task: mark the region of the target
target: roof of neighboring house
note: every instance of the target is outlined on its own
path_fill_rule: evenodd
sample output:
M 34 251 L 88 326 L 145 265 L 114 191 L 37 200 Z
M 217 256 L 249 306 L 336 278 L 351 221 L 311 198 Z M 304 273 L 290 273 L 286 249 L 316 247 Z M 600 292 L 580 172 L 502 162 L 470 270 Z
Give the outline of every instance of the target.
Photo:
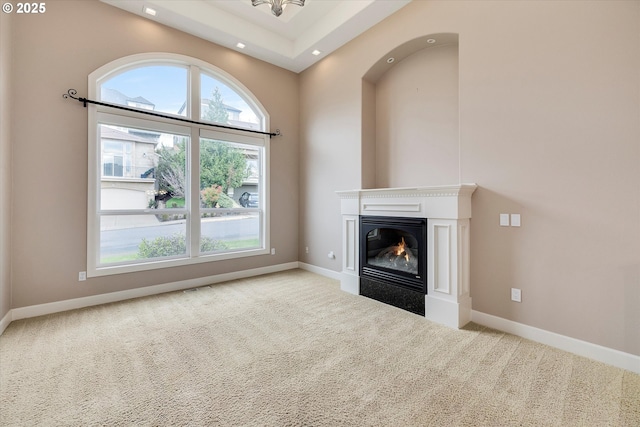
M 141 96 L 134 97 L 130 97 L 118 91 L 118 90 L 102 87 L 101 90 L 101 100 L 107 102 L 115 104 L 123 105 L 127 105 L 129 101 L 141 104 L 145 104 L 151 106 L 155 109 L 155 104 Z
M 136 142 L 152 144 L 157 144 L 158 141 L 148 138 L 141 137 L 137 135 L 132 134 L 118 130 L 102 125 L 100 129 L 101 138 L 106 139 L 118 140 Z
M 129 99 L 127 100 L 134 101 L 137 103 L 146 104 L 151 105 L 155 107 L 155 104 L 152 103 L 143 97 L 142 96 L 138 96 L 134 98 L 127 98 Z
M 249 129 L 256 130 L 261 130 L 261 128 L 260 124 L 243 121 L 235 120 L 230 120 L 229 119 L 228 124 L 236 127 Z

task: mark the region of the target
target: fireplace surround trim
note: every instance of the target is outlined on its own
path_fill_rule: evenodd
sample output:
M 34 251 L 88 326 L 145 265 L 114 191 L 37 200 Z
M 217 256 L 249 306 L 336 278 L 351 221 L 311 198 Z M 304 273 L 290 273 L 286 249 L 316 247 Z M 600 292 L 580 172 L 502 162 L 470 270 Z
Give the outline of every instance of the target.
M 337 192 L 341 202 L 343 244 L 342 253 L 341 289 L 352 294 L 360 295 L 359 256 L 359 222 L 360 216 L 378 216 L 427 218 L 427 293 L 425 297 L 425 318 L 455 328 L 460 328 L 471 320 L 471 301 L 469 275 L 469 249 L 471 206 L 471 196 L 477 187 L 476 183 L 441 186 L 350 190 Z

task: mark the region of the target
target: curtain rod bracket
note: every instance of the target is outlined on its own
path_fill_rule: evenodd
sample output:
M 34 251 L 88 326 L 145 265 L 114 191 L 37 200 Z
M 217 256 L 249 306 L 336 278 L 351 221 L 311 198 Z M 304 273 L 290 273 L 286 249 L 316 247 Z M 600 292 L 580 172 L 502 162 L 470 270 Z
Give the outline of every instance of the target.
M 88 103 L 119 109 L 127 111 L 159 117 L 172 120 L 207 126 L 234 130 L 265 135 L 269 135 L 271 138 L 277 136 L 281 135 L 280 131 L 278 128 L 275 133 L 259 131 L 257 130 L 241 128 L 210 123 L 205 123 L 184 118 L 167 115 L 149 111 L 139 110 L 119 105 L 100 102 L 77 96 L 77 90 L 73 89 L 69 89 L 66 94 L 61 95 L 66 99 L 73 99 L 83 103 L 83 104 L 86 109 Z

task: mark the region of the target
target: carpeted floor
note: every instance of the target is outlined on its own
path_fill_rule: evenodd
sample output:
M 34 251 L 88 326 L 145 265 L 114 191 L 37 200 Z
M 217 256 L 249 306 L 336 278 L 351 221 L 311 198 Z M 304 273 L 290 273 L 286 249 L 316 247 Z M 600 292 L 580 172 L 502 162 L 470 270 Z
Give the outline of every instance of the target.
M 640 375 L 609 366 L 513 336 L 472 324 L 462 330 L 453 330 L 430 322 L 421 317 L 363 297 L 342 293 L 337 282 L 300 269 L 204 287 L 192 292 L 177 292 L 12 322 L 0 339 L 0 426 L 211 426 L 640 426 Z

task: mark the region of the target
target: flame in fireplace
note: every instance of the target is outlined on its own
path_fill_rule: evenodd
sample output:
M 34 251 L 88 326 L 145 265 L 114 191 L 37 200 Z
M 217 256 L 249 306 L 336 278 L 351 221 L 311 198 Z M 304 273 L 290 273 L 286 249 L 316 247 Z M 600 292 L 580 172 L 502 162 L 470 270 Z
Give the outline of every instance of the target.
M 410 258 L 408 253 L 405 248 L 406 248 L 406 243 L 403 236 L 402 236 L 401 241 L 401 242 L 396 245 L 395 248 L 395 255 L 397 256 L 401 256 L 408 262 Z
M 400 238 L 398 243 L 385 246 L 372 256 L 368 257 L 368 263 L 373 266 L 379 266 L 387 269 L 398 270 L 414 274 L 418 274 L 418 252 L 413 252 L 419 250 L 411 247 L 411 240 L 407 243 L 404 236 L 395 236 L 394 240 Z M 387 240 L 388 244 L 394 241 L 392 240 Z M 372 252 L 378 249 L 372 247 Z

